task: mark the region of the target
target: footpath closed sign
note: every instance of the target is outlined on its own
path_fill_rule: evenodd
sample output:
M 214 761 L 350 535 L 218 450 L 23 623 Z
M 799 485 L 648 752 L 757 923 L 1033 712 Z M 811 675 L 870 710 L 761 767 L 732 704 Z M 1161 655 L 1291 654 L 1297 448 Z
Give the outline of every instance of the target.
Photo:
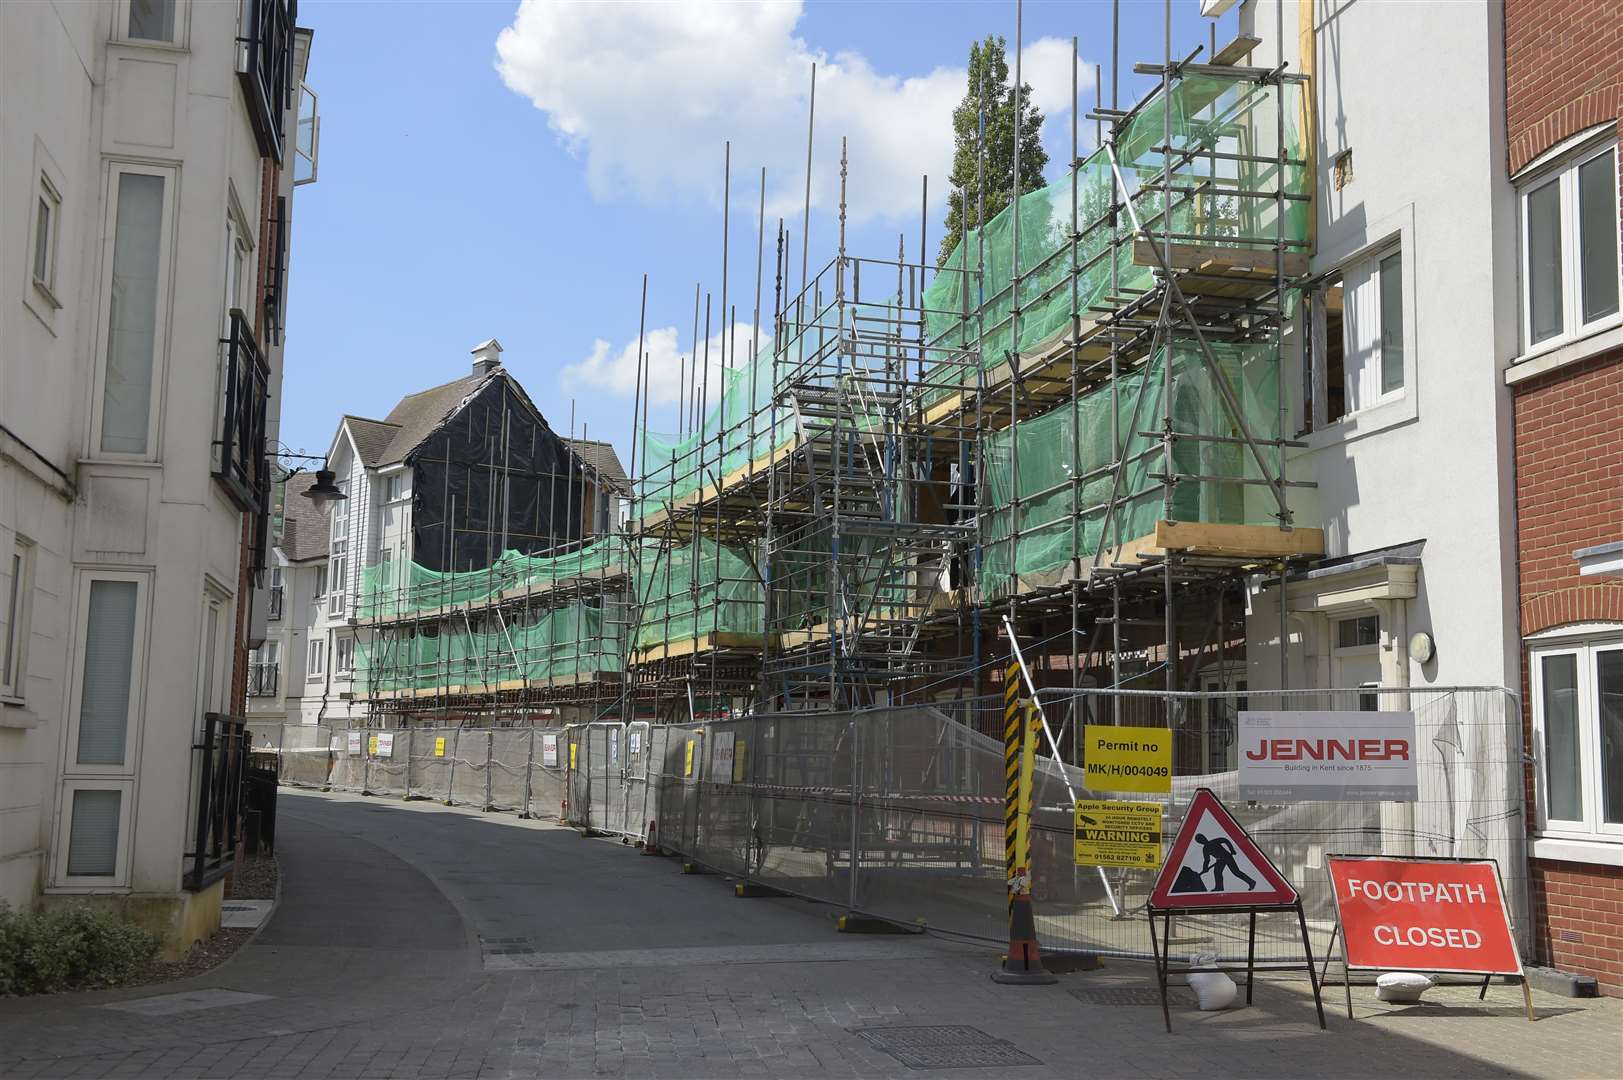
M 1496 864 L 1490 860 L 1440 860 L 1332 855 L 1326 860 L 1345 945 L 1347 968 L 1489 975 L 1521 975 L 1522 969 Z
M 1151 869 L 1158 867 L 1161 861 L 1162 807 L 1160 803 L 1099 800 L 1078 800 L 1075 810 L 1075 864 L 1081 866 Z
M 1255 801 L 1415 801 L 1418 797 L 1415 715 L 1411 712 L 1313 711 L 1240 711 L 1238 719 L 1238 777 L 1240 798 Z
M 1122 791 L 1146 793 L 1167 793 L 1171 791 L 1172 769 L 1172 731 L 1164 728 L 1139 727 L 1087 724 L 1084 731 L 1084 783 L 1087 788 L 1098 791 Z

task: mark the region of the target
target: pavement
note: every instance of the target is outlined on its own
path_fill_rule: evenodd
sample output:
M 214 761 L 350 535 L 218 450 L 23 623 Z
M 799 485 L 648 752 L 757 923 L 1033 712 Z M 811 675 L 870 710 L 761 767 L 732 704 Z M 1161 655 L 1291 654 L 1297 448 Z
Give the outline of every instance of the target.
M 1253 1007 L 1201 1014 L 1181 989 L 1165 1033 L 1149 966 L 1119 961 L 1036 988 L 994 985 L 995 949 L 923 935 L 872 937 L 836 934 L 832 909 L 789 898 L 736 898 L 723 877 L 683 875 L 677 862 L 548 824 L 442 806 L 283 789 L 279 797 L 280 901 L 256 938 L 228 963 L 187 981 L 115 991 L 0 1000 L 0 1077 L 569 1077 L 1168 1077 L 1623 1077 L 1623 1000 L 1571 1000 L 1535 992 L 1536 1023 L 1524 1018 L 1519 987 L 1495 985 L 1479 1004 L 1474 987 L 1438 988 L 1418 1007 L 1381 1005 L 1370 987 L 1354 987 L 1355 1020 L 1348 1020 L 1339 986 L 1324 995 L 1330 1030 L 1319 1031 L 1305 980 L 1259 980 Z

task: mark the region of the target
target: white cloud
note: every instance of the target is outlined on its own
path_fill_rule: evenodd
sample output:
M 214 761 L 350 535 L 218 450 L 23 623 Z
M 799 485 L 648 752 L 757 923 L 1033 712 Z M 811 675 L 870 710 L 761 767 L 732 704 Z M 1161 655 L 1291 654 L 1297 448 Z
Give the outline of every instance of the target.
M 818 63 L 813 205 L 830 211 L 837 203 L 840 137 L 849 138 L 848 214 L 852 224 L 917 220 L 921 175 L 928 174 L 939 199 L 952 159 L 950 112 L 964 94 L 965 69 L 955 65 L 908 77 L 880 72 L 860 53 L 819 51 L 795 34 L 803 9 L 799 3 L 557 3 L 523 0 L 513 21 L 496 39 L 497 68 L 507 85 L 542 110 L 559 138 L 583 161 L 590 188 L 599 199 L 630 198 L 661 206 L 699 198 L 720 204 L 723 140 L 732 140 L 736 201 L 755 188 L 757 168 L 768 169 L 768 213 L 798 221 L 803 193 L 807 95 L 811 64 Z M 1040 107 L 1057 118 L 1069 106 L 1070 42 L 1043 38 L 1025 49 L 1025 76 Z M 1048 145 L 1068 154 L 1068 135 L 1051 130 Z M 1091 86 L 1092 65 L 1084 65 L 1083 85 Z
M 590 355 L 561 369 L 560 380 L 566 392 L 597 389 L 628 397 L 635 396 L 637 375 L 637 340 L 633 338 L 616 350 L 608 340 L 596 339 Z M 648 372 L 649 399 L 652 407 L 667 406 L 680 400 L 685 373 L 691 372 L 691 333 L 679 333 L 676 327 L 664 327 L 649 331 L 644 335 L 643 350 L 649 355 Z M 719 374 L 724 348 L 728 354 L 728 368 L 736 367 L 749 355 L 752 327 L 748 323 L 736 322 L 729 336 L 725 328 L 715 330 L 707 343 L 700 341 L 698 350 L 701 362 L 708 360 L 708 401 L 713 408 L 719 393 Z M 731 355 L 735 347 L 740 363 L 735 363 Z

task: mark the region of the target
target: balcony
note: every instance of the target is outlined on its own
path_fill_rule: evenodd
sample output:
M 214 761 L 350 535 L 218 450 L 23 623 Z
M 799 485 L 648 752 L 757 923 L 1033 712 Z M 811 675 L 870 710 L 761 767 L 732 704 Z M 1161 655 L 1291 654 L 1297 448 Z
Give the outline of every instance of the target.
M 248 0 L 244 5 L 245 36 L 238 38 L 238 71 L 260 152 L 280 165 L 283 159 L 286 116 L 291 100 L 291 86 L 293 30 L 296 18 L 296 0 Z
M 231 310 L 227 337 L 222 340 L 219 434 L 213 444 L 213 475 L 240 511 L 263 514 L 268 510 L 270 475 L 265 448 L 269 369 L 257 346 L 247 316 L 239 309 Z
M 205 715 L 202 741 L 192 747 L 199 755 L 197 813 L 192 848 L 184 854 L 188 862 L 183 875 L 183 886 L 190 891 L 199 891 L 221 878 L 232 866 L 240 828 L 243 780 L 249 744 L 244 718 L 209 713 Z
M 279 621 L 283 615 L 284 593 L 284 585 L 272 585 L 268 591 L 268 599 L 267 618 L 271 621 Z
M 279 663 L 264 662 L 249 664 L 248 697 L 277 697 L 279 688 Z

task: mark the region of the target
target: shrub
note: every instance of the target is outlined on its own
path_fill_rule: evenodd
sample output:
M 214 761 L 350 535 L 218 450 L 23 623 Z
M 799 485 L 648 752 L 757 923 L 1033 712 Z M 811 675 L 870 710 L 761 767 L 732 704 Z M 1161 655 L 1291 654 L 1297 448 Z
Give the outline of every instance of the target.
M 65 907 L 36 912 L 14 912 L 0 904 L 0 996 L 42 993 L 113 986 L 137 977 L 156 953 L 159 942 L 155 934 L 109 914 L 86 908 Z

